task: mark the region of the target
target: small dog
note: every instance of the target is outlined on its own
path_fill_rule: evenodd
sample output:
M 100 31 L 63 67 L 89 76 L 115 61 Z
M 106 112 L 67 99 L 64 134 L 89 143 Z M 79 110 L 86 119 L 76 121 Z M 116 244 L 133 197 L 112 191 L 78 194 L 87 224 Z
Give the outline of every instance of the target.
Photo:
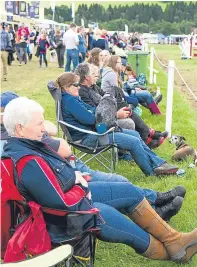
M 197 151 L 193 148 L 190 146 L 185 142 L 186 140 L 184 136 L 174 135 L 173 134 L 169 141 L 171 144 L 175 144 L 176 146 L 176 152 L 173 154 L 172 159 L 175 160 L 187 160 L 185 159 L 189 156 L 192 156 L 196 165 L 197 165 Z

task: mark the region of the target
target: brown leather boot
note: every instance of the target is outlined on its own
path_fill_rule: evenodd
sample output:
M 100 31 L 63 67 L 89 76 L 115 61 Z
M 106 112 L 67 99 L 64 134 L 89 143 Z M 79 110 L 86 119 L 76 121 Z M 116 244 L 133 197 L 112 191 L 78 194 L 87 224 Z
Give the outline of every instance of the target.
M 189 233 L 180 233 L 175 230 L 166 223 L 155 211 L 150 205 L 145 198 L 135 209 L 129 216 L 131 219 L 143 229 L 152 235 L 156 238 L 163 243 L 168 253 L 171 260 L 179 262 L 186 262 L 190 260 L 193 256 L 193 255 L 197 253 L 197 228 L 193 231 Z
M 169 256 L 165 248 L 164 244 L 157 239 L 151 235 L 150 236 L 150 243 L 148 248 L 142 255 L 147 258 L 155 260 L 170 260 Z

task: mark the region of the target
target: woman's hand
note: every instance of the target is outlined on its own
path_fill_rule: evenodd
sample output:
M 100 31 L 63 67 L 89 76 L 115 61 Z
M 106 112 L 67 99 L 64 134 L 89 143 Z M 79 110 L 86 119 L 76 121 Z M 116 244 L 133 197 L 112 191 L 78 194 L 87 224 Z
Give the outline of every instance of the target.
M 135 90 L 138 91 L 142 91 L 140 88 L 136 87 Z
M 79 182 L 82 186 L 87 187 L 88 187 L 88 183 L 87 182 L 82 176 L 80 171 L 75 171 L 76 178 L 75 183 L 75 184 L 79 184 Z
M 129 110 L 125 110 L 126 107 L 121 108 L 120 110 L 118 110 L 117 114 L 117 118 L 120 119 L 124 119 L 129 117 L 130 115 L 130 111 Z

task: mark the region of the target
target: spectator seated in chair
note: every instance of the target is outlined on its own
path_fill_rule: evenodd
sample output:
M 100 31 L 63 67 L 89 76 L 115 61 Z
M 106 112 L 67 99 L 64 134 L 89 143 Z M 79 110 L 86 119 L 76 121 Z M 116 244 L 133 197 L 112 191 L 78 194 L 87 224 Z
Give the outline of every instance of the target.
M 122 82 L 121 78 L 118 74 L 123 70 L 121 58 L 119 56 L 113 55 L 108 59 L 108 62 L 102 73 L 102 80 L 101 87 L 105 92 L 111 90 L 109 89 L 113 86 L 118 86 L 122 88 Z M 154 101 L 152 96 L 150 92 L 146 91 L 141 91 L 140 89 L 138 90 L 134 90 L 134 94 L 130 94 L 137 98 L 140 104 L 141 103 L 146 103 L 151 112 L 151 113 L 155 114 L 160 115 L 161 113 L 157 105 Z M 127 100 L 128 102 L 129 98 L 127 95 Z
M 72 73 L 63 73 L 57 78 L 56 85 L 62 92 L 62 99 L 61 104 L 63 120 L 68 123 L 79 128 L 87 130 L 95 130 L 95 108 L 83 102 L 79 97 L 79 77 Z M 140 168 L 144 174 L 149 175 L 164 175 L 175 174 L 178 168 L 170 165 L 164 160 L 159 157 L 148 148 L 142 140 L 137 132 L 135 131 L 124 129 L 120 129 L 122 130 L 114 133 L 114 141 L 117 145 L 119 149 L 125 150 L 129 152 L 136 163 Z M 97 136 L 92 135 L 70 128 L 69 133 L 71 134 L 73 141 L 78 141 L 85 146 L 94 147 L 98 142 Z M 113 134 L 109 134 L 109 142 L 112 143 L 113 141 Z M 88 79 L 92 79 L 89 73 L 85 78 Z
M 164 221 L 155 211 L 139 191 L 134 189 L 131 183 L 114 183 L 110 184 L 106 183 L 96 183 L 92 182 L 88 184 L 83 178 L 80 173 L 74 170 L 67 161 L 58 155 L 41 141 L 42 136 L 45 131 L 44 124 L 43 108 L 35 101 L 20 97 L 13 100 L 6 106 L 3 119 L 4 124 L 10 138 L 4 148 L 5 154 L 10 157 L 15 161 L 19 177 L 17 186 L 21 194 L 29 201 L 34 201 L 41 205 L 46 207 L 71 211 L 89 210 L 93 207 L 97 208 L 99 212 L 96 223 L 99 229 L 97 238 L 103 241 L 117 243 L 122 243 L 131 247 L 139 254 L 145 257 L 152 259 L 173 261 L 181 263 L 186 263 L 197 253 L 197 228 L 189 233 L 181 233 L 174 229 Z M 47 229 L 50 235 L 52 241 L 56 241 L 63 242 L 68 236 L 64 219 L 56 221 L 56 226 L 52 223 L 56 215 L 50 215 L 45 218 L 47 225 Z M 92 223 L 91 215 L 87 221 L 78 221 L 80 227 L 86 227 Z M 18 167 L 21 159 L 26 157 L 26 163 L 23 167 L 23 171 L 19 173 Z M 125 214 L 120 213 L 123 209 Z

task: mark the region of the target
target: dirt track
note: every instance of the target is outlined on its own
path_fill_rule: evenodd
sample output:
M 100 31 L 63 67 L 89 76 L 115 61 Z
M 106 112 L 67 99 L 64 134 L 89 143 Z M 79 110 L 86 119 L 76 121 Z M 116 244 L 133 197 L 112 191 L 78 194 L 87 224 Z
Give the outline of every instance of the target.
M 193 92 L 196 97 L 197 97 L 197 70 L 195 69 L 179 68 L 179 71 L 185 81 L 190 88 Z M 180 78 L 176 71 L 175 72 L 175 86 L 184 93 L 191 104 L 196 110 L 197 108 L 197 100 L 194 99 L 194 98 Z M 159 57 L 160 60 L 163 64 L 168 65 L 168 61 L 169 59 L 167 56 L 163 55 L 160 54 Z M 167 71 L 166 68 L 165 71 Z

